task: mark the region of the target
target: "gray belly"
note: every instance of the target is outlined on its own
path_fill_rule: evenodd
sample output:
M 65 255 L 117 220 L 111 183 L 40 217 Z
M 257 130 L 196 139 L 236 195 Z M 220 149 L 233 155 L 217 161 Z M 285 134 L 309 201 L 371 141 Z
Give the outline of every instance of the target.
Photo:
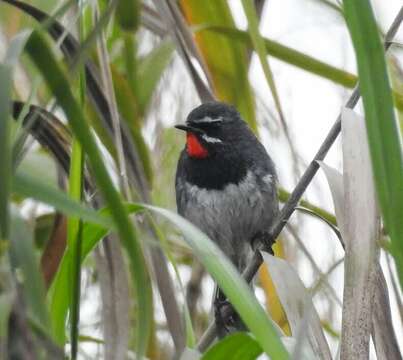
M 256 176 L 250 171 L 243 181 L 237 185 L 229 184 L 222 190 L 211 190 L 203 189 L 191 184 L 185 184 L 187 200 L 183 215 L 209 236 L 233 262 L 239 270 L 243 269 L 252 253 L 250 242 L 252 238 L 256 233 L 267 229 L 273 216 L 271 209 L 275 200 L 274 186 L 271 182 L 271 176 L 263 179 L 265 186 L 258 186 Z

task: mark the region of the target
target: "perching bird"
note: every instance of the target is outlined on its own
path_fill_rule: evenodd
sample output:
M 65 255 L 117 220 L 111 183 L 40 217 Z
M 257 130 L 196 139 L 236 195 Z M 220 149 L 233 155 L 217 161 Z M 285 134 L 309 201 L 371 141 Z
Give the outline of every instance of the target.
M 251 243 L 258 236 L 268 230 L 278 211 L 278 201 L 276 187 L 276 174 L 273 162 L 262 145 L 234 107 L 220 102 L 210 102 L 201 105 L 189 113 L 185 125 L 177 125 L 176 128 L 186 131 L 186 145 L 181 153 L 177 168 L 176 179 L 176 199 L 178 212 L 209 236 L 227 256 L 241 273 L 247 265 L 253 254 Z M 225 299 L 219 291 L 215 302 Z

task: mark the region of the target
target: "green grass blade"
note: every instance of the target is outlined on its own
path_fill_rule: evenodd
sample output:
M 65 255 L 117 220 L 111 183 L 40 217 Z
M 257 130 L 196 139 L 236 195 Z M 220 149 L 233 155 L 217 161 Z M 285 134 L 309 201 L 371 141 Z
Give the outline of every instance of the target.
M 263 38 L 264 43 L 267 53 L 273 57 L 307 71 L 332 81 L 336 83 L 349 88 L 353 88 L 357 82 L 357 78 L 355 75 L 338 68 L 334 67 L 294 49 L 283 45 L 275 41 L 265 38 Z M 212 32 L 224 35 L 230 38 L 244 43 L 251 47 L 253 46 L 250 36 L 248 32 L 232 28 L 221 26 L 204 25 L 195 29 L 196 32 Z
M 126 31 L 134 31 L 138 28 L 140 21 L 140 2 L 137 0 L 119 0 L 117 5 L 116 14 L 119 25 Z
M 117 228 L 119 237 L 128 254 L 133 282 L 137 297 L 138 306 L 136 328 L 137 352 L 140 358 L 144 355 L 150 334 L 152 319 L 152 300 L 151 283 L 142 250 L 119 194 L 112 183 L 95 141 L 80 107 L 71 92 L 68 81 L 40 33 L 34 32 L 28 41 L 26 49 L 30 57 L 44 77 L 50 89 L 65 112 L 75 135 L 80 142 L 89 159 L 92 171 L 100 192 L 112 210 L 112 216 Z
M 82 238 L 83 220 L 71 217 L 67 221 L 67 246 L 72 253 L 71 272 L 70 282 L 71 286 L 70 311 L 70 333 L 71 357 L 73 360 L 77 359 L 79 335 L 80 307 L 81 283 L 81 256 Z M 85 159 L 83 149 L 78 141 L 74 139 L 72 145 L 72 150 L 69 177 L 69 193 L 72 199 L 81 202 L 83 197 L 84 171 L 84 167 Z M 78 3 L 80 14 L 79 31 L 80 43 L 84 39 L 86 30 L 84 21 L 88 8 L 84 4 L 80 9 L 80 3 Z M 80 70 L 79 84 L 80 86 L 80 102 L 82 107 L 85 108 L 85 95 L 86 91 L 85 70 L 83 65 Z
M 181 230 L 188 245 L 192 248 L 193 252 L 203 264 L 207 270 L 221 288 L 240 315 L 242 319 L 254 335 L 257 341 L 267 354 L 273 359 L 288 359 L 289 356 L 282 343 L 270 319 L 251 292 L 249 287 L 230 261 L 226 257 L 218 247 L 204 234 L 197 228 L 179 215 L 168 210 L 148 205 L 142 205 L 146 208 L 164 217 L 174 224 Z
M 337 224 L 336 218 L 335 215 L 316 205 L 306 200 L 302 199 L 299 203 L 299 205 L 303 206 L 304 208 L 308 209 L 320 217 L 324 219 L 329 223 L 336 226 Z M 285 203 L 287 202 L 290 196 L 290 193 L 284 189 L 283 188 L 279 188 L 278 194 L 280 202 Z
M 68 247 L 59 266 L 58 272 L 53 282 L 50 293 L 50 311 L 52 322 L 52 327 L 56 338 L 59 343 L 63 343 L 65 335 L 64 327 L 66 320 L 69 307 L 69 299 L 71 298 L 70 285 L 70 271 L 73 260 L 73 254 Z M 109 233 L 111 229 L 94 223 L 84 223 L 82 230 L 82 244 L 80 258 L 82 263 L 99 242 L 101 240 Z M 125 205 L 129 213 L 135 213 L 143 210 L 143 207 L 134 204 Z M 99 216 L 109 220 L 111 216 L 111 212 L 109 208 L 104 208 L 98 212 Z
M 245 333 L 234 333 L 220 341 L 213 346 L 202 356 L 201 360 L 224 360 L 228 359 L 229 354 L 231 354 L 231 360 L 253 360 L 262 354 L 262 349 L 255 339 L 254 339 L 249 335 Z
M 71 354 L 72 359 L 76 359 L 78 348 L 79 326 L 80 298 L 81 272 L 81 258 L 82 236 L 82 231 L 83 223 L 81 219 L 73 217 L 69 217 L 67 225 L 67 245 L 72 253 L 70 284 L 71 288 L 70 307 L 71 316 L 70 317 L 70 332 Z M 72 152 L 70 168 L 69 183 L 69 191 L 71 198 L 77 201 L 81 201 L 83 192 L 83 183 L 84 155 L 82 149 L 79 143 L 74 140 L 72 148 Z
M 335 67 L 317 59 L 294 49 L 290 48 L 270 39 L 263 38 L 267 53 L 273 57 L 316 75 L 348 88 L 354 88 L 359 77 L 342 69 Z M 194 32 L 203 32 L 203 31 L 216 33 L 224 35 L 232 39 L 246 44 L 250 47 L 254 47 L 250 36 L 248 32 L 233 28 L 223 26 L 209 25 L 202 25 L 195 28 Z M 395 104 L 398 109 L 403 109 L 403 96 L 401 91 L 393 91 L 394 100 Z
M 401 284 L 403 284 L 403 223 L 401 218 L 403 213 L 403 167 L 402 138 L 395 118 L 392 95 L 387 73 L 384 53 L 373 12 L 369 0 L 358 1 L 344 0 L 344 8 L 347 22 L 351 35 L 356 54 L 360 84 L 360 88 L 363 100 L 368 139 L 373 170 L 378 197 L 385 225 L 392 242 L 392 251 L 396 261 Z
M 39 180 L 25 173 L 19 171 L 14 175 L 12 187 L 13 191 L 24 197 L 29 197 L 49 205 L 69 216 L 77 217 L 89 222 L 97 224 L 101 226 L 113 228 L 114 226 L 113 222 L 106 218 L 98 215 L 95 211 L 88 208 L 73 200 L 63 192 L 46 184 L 44 184 Z
M 165 209 L 139 204 L 125 204 L 128 213 L 135 213 L 148 209 L 161 215 L 180 228 L 184 235 L 187 242 L 212 275 L 229 297 L 241 316 L 245 316 L 244 320 L 250 327 L 260 344 L 273 359 L 283 359 L 289 357 L 264 311 L 250 292 L 249 288 L 232 265 L 215 245 L 198 229 L 178 215 Z M 68 305 L 63 302 L 65 284 L 68 280 L 68 270 L 71 260 L 71 253 L 66 253 L 60 265 L 58 274 L 53 284 L 52 312 L 66 314 Z M 103 237 L 107 235 L 108 230 L 96 224 L 85 224 L 83 228 L 83 241 L 81 262 L 86 257 Z M 110 208 L 104 208 L 98 213 L 106 217 L 110 216 Z

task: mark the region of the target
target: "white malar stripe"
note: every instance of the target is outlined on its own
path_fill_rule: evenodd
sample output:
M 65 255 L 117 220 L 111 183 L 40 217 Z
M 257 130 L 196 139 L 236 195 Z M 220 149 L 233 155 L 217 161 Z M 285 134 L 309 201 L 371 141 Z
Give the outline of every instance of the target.
M 222 122 L 223 120 L 223 118 L 221 117 L 216 118 L 212 118 L 208 116 L 205 117 L 200 119 L 199 119 L 195 122 L 200 123 L 215 123 Z
M 221 143 L 222 141 L 220 139 L 212 137 L 207 136 L 209 135 L 203 134 L 202 137 L 206 142 L 211 143 Z

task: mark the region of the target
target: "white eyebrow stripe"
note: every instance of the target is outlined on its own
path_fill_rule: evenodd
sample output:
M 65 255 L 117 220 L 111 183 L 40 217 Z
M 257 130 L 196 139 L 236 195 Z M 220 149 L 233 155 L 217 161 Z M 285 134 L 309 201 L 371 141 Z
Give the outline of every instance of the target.
M 194 122 L 199 123 L 215 123 L 222 122 L 223 120 L 223 118 L 221 116 L 217 118 L 212 118 L 208 116 L 205 117 L 200 119 Z
M 221 140 L 217 138 L 211 137 L 205 134 L 202 134 L 201 136 L 206 142 L 211 143 L 219 143 L 223 142 Z

